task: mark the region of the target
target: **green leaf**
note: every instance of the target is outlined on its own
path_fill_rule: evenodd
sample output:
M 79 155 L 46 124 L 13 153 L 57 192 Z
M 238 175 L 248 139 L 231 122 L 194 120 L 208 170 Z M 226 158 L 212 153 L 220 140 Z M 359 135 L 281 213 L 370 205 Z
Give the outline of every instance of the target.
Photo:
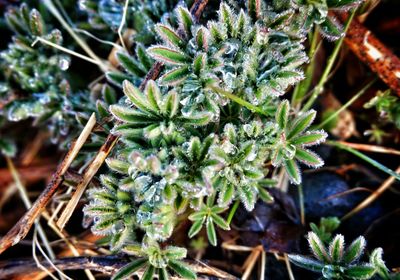
M 344 274 L 350 279 L 358 280 L 369 279 L 375 274 L 375 268 L 369 265 L 354 265 L 356 266 L 352 266 L 345 268 Z
M 112 280 L 115 280 L 126 279 L 130 277 L 138 270 L 147 264 L 148 264 L 147 259 L 143 258 L 136 260 L 121 268 L 112 278 Z
M 168 280 L 169 278 L 168 272 L 166 268 L 162 268 L 158 269 L 158 276 L 159 278 L 157 279 L 162 280 Z
M 128 75 L 118 72 L 107 72 L 106 75 L 106 77 L 108 81 L 116 86 L 121 87 L 122 84 L 124 80 L 126 80 L 130 78 Z
M 106 158 L 106 163 L 110 169 L 122 174 L 128 174 L 129 168 L 130 166 L 128 162 L 119 160 L 114 158 L 108 158 L 107 160 Z
M 109 108 L 110 112 L 112 113 L 114 117 L 121 121 L 133 124 L 136 124 L 149 125 L 154 123 L 154 117 L 151 116 L 140 111 L 129 108 L 125 106 L 117 105 L 111 105 Z
M 185 43 L 184 41 L 174 30 L 167 26 L 163 24 L 157 24 L 155 28 L 156 31 L 159 36 L 167 43 L 175 47 L 179 48 L 183 47 Z
M 298 255 L 289 254 L 288 257 L 291 262 L 296 265 L 303 268 L 308 270 L 317 272 L 321 272 L 324 266 L 324 264 L 320 262 L 313 259 Z
M 117 209 L 115 207 L 111 206 L 90 206 L 90 205 L 85 207 L 85 211 L 86 213 L 90 213 L 94 215 L 101 216 L 111 216 L 116 213 L 117 213 Z
M 330 17 L 326 17 L 325 21 L 324 21 L 319 25 L 321 33 L 325 37 L 329 40 L 333 41 L 337 40 L 343 36 L 344 35 L 342 27 L 336 22 L 330 19 Z
M 207 51 L 208 49 L 208 34 L 207 29 L 203 28 L 205 27 L 201 27 L 197 30 L 196 37 L 196 42 L 198 46 L 201 46 L 203 51 Z
M 191 158 L 191 160 L 197 161 L 200 159 L 201 151 L 201 143 L 199 138 L 197 137 L 192 137 L 189 143 L 190 144 L 189 149 L 189 155 Z
M 212 218 L 208 217 L 206 223 L 206 227 L 208 239 L 211 245 L 216 246 L 217 244 L 217 238 L 215 229 L 214 224 Z
M 14 157 L 16 154 L 17 149 L 15 143 L 12 141 L 8 139 L 0 138 L 0 153 L 8 157 Z
M 148 70 L 152 67 L 153 63 L 152 59 L 147 55 L 145 47 L 142 44 L 138 43 L 137 42 L 137 46 L 135 52 L 142 66 L 147 70 Z
M 307 134 L 300 135 L 294 138 L 290 141 L 291 144 L 296 145 L 300 145 L 304 147 L 310 146 L 317 145 L 323 142 L 324 142 L 328 135 L 324 131 L 320 130 L 322 131 L 309 131 L 305 133 Z
M 337 234 L 330 244 L 329 249 L 329 253 L 331 258 L 334 263 L 340 263 L 342 259 L 344 251 L 344 239 L 343 235 Z
M 195 212 L 188 216 L 188 219 L 192 221 L 201 220 L 206 216 L 207 216 L 207 210 L 203 210 L 202 208 L 202 210 Z
M 218 215 L 214 213 L 211 213 L 211 216 L 216 225 L 225 230 L 230 230 L 230 227 L 224 219 Z
M 254 20 L 258 19 L 260 17 L 261 9 L 261 0 L 248 0 L 248 5 L 249 13 Z
M 219 214 L 225 212 L 227 209 L 227 207 L 221 207 L 217 205 L 216 205 L 212 207 L 211 208 L 211 212 L 216 213 L 214 214 Z
M 107 232 L 107 231 L 111 232 L 113 225 L 120 220 L 118 217 L 113 217 L 115 218 L 108 218 L 104 220 L 101 220 L 93 225 L 92 230 L 92 231 L 97 232 Z M 89 212 L 91 211 L 86 211 Z
M 300 170 L 297 164 L 294 160 L 288 160 L 284 162 L 284 166 L 287 174 L 292 182 L 297 185 L 301 183 L 301 177 Z
M 272 195 L 264 188 L 262 186 L 258 186 L 258 194 L 261 199 L 266 203 L 270 203 L 274 201 L 274 199 Z
M 185 258 L 187 254 L 187 250 L 185 248 L 173 246 L 168 246 L 165 253 L 166 257 L 171 260 L 177 260 Z
M 45 24 L 41 15 L 38 10 L 34 9 L 32 9 L 30 13 L 30 28 L 33 35 L 39 36 L 43 36 L 46 32 L 45 28 Z
M 196 75 L 200 75 L 202 70 L 205 69 L 207 56 L 205 53 L 200 53 L 194 60 L 193 66 L 193 70 Z
M 168 267 L 175 271 L 178 275 L 185 279 L 197 279 L 197 277 L 195 273 L 184 263 L 179 261 L 174 261 L 170 260 L 168 263 Z
M 195 221 L 192 225 L 188 233 L 189 238 L 193 238 L 194 236 L 198 234 L 198 233 L 202 228 L 202 224 L 203 226 L 204 219 L 197 219 L 199 220 L 195 220 Z
M 307 239 L 313 254 L 318 260 L 329 263 L 331 261 L 326 251 L 326 249 L 322 242 L 316 234 L 312 232 L 309 232 L 308 235 Z
M 154 110 L 154 111 L 158 111 L 160 108 L 159 109 L 159 105 L 161 102 L 161 93 L 159 88 L 157 85 L 153 80 L 149 80 L 146 85 L 145 92 L 147 96 L 147 99 L 149 103 Z
M 223 22 L 225 26 L 227 29 L 228 33 L 231 33 L 233 30 L 233 17 L 232 12 L 229 6 L 226 4 L 222 2 L 220 6 L 219 12 L 220 22 Z
M 247 211 L 252 211 L 254 207 L 256 200 L 256 194 L 254 188 L 251 186 L 240 186 L 236 188 L 239 195 L 241 201 L 245 207 Z
M 385 263 L 382 258 L 383 252 L 382 248 L 377 248 L 371 253 L 370 258 L 370 264 L 371 264 L 375 267 L 376 271 L 380 276 L 382 278 L 386 280 L 390 280 L 391 279 L 390 276 L 389 269 L 387 268 Z
M 234 191 L 235 189 L 234 185 L 233 185 L 229 183 L 224 183 L 219 193 L 218 202 L 219 205 L 224 206 L 230 204 L 233 199 L 234 195 Z
M 177 118 L 179 119 L 183 122 L 188 125 L 201 126 L 207 125 L 211 120 L 211 115 L 206 113 L 198 113 L 200 114 L 195 114 L 188 117 L 181 117 Z
M 311 150 L 304 149 L 297 147 L 296 151 L 295 158 L 304 164 L 310 167 L 316 168 L 321 167 L 324 163 L 324 162 L 316 153 L 309 151 Z
M 126 79 L 123 83 L 123 91 L 124 93 L 129 99 L 133 104 L 135 106 L 143 111 L 151 113 L 153 113 L 157 111 L 158 107 L 154 107 L 148 102 L 146 97 L 141 91 L 141 90 L 136 87 L 130 82 Z M 113 105 L 116 106 L 121 106 L 119 105 Z
M 143 275 L 141 279 L 142 280 L 152 280 L 154 279 L 155 267 L 153 265 L 149 265 Z
M 173 86 L 179 84 L 187 78 L 190 73 L 189 67 L 185 66 L 183 66 L 175 69 L 164 74 L 161 78 L 161 80 L 163 84 Z
M 104 100 L 105 103 L 109 104 L 113 104 L 117 102 L 117 98 L 115 90 L 110 86 L 106 84 L 102 87 L 102 96 Z
M 180 5 L 179 5 L 177 9 L 177 11 L 179 23 L 181 27 L 185 32 L 188 36 L 191 32 L 191 28 L 193 24 L 193 19 L 191 14 L 187 9 Z
M 145 256 L 145 253 L 143 251 L 142 245 L 138 243 L 133 243 L 135 244 L 131 244 L 124 246 L 123 251 L 124 252 L 130 255 L 139 256 L 137 257 Z
M 171 90 L 167 95 L 165 99 L 164 106 L 165 107 L 160 109 L 169 115 L 169 118 L 171 118 L 175 116 L 178 110 L 179 106 L 179 99 L 178 94 L 175 90 Z
M 348 246 L 343 259 L 346 263 L 351 263 L 355 261 L 363 254 L 365 246 L 366 246 L 366 242 L 364 237 L 360 236 L 355 240 Z
M 117 55 L 116 55 L 119 62 L 124 68 L 125 69 L 132 74 L 139 77 L 143 76 L 146 74 L 146 70 L 143 69 L 138 61 L 133 58 L 129 55 L 125 53 L 121 52 L 118 52 Z
M 285 100 L 281 102 L 278 108 L 276 113 L 275 118 L 278 124 L 281 129 L 285 129 L 288 122 L 289 112 L 290 108 L 289 101 L 287 100 Z
M 294 137 L 298 135 L 308 128 L 311 124 L 315 118 L 316 114 L 316 110 L 311 110 L 309 111 L 304 113 L 295 119 L 292 126 L 290 127 L 289 132 L 287 135 L 287 139 L 291 140 Z
M 166 47 L 160 46 L 154 46 L 156 47 L 151 47 L 147 50 L 150 56 L 151 56 L 155 59 L 170 65 L 182 65 L 187 63 L 189 59 L 185 54 L 175 50 Z

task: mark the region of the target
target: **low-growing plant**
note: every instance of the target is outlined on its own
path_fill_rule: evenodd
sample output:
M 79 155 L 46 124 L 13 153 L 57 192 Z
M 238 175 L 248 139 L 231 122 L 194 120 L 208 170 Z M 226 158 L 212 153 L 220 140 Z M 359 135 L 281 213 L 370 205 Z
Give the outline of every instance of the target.
M 308 148 L 324 141 L 327 136 L 323 131 L 308 130 L 317 113 L 313 110 L 300 114 L 292 109 L 289 102 L 280 98 L 290 86 L 301 80 L 303 76 L 300 66 L 307 61 L 301 37 L 285 33 L 281 25 L 253 18 L 247 10 L 233 8 L 225 3 L 221 3 L 216 20 L 205 25 L 199 24 L 186 7 L 178 6 L 175 11 L 177 27 L 173 27 L 169 24 L 157 24 L 154 29 L 161 43 L 148 48 L 147 52 L 155 60 L 163 63 L 166 67 L 161 77 L 155 81 L 149 80 L 144 90 L 140 90 L 134 80 L 125 80 L 122 84 L 125 95 L 118 104 L 110 106 L 110 110 L 116 121 L 113 132 L 120 137 L 120 143 L 106 162 L 114 175 L 102 175 L 104 188 L 90 190 L 90 203 L 85 209 L 85 214 L 94 219 L 93 232 L 111 236 L 110 246 L 113 250 L 118 251 L 136 241 L 134 237 L 145 234 L 144 240 L 163 248 L 162 242 L 170 238 L 181 216 L 186 212 L 193 223 L 188 234 L 192 237 L 199 233 L 204 225 L 211 245 L 217 245 L 218 240 L 216 227 L 226 231 L 230 228 L 225 215 L 233 202 L 241 202 L 248 211 L 252 210 L 259 198 L 269 202 L 274 200 L 267 190 L 276 183 L 265 166 L 269 164 L 274 168 L 283 167 L 291 181 L 297 185 L 302 181 L 298 162 L 313 167 L 320 167 L 324 161 Z M 120 61 L 127 70 L 135 68 L 126 55 L 119 55 Z M 161 268 L 153 265 L 151 273 Z M 123 270 L 120 275 L 124 275 L 129 270 Z M 138 268 L 134 262 L 132 271 Z
M 305 269 L 320 273 L 324 279 L 347 279 L 351 280 L 364 279 L 371 279 L 377 277 L 380 279 L 395 279 L 400 276 L 395 273 L 391 275 L 382 258 L 383 250 L 380 248 L 375 249 L 370 256 L 369 262 L 364 262 L 360 260 L 365 251 L 366 243 L 365 238 L 361 236 L 354 240 L 350 245 L 346 247 L 343 235 L 338 234 L 328 242 L 321 240 L 319 236 L 314 232 L 309 232 L 307 238 L 308 243 L 313 257 L 291 254 L 288 259 L 294 264 Z M 329 246 L 324 245 L 329 243 Z

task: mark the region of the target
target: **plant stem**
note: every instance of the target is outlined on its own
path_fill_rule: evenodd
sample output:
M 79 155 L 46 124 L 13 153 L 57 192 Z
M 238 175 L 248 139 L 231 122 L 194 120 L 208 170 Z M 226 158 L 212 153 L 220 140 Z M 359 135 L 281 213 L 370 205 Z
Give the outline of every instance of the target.
M 310 59 L 310 62 L 305 72 L 305 79 L 298 83 L 295 88 L 292 97 L 291 104 L 294 106 L 299 105 L 299 108 L 300 107 L 302 100 L 304 96 L 308 90 L 311 84 L 313 77 L 314 70 L 315 66 L 315 54 L 320 44 L 318 44 L 317 45 L 319 36 L 318 28 L 316 27 L 310 39 L 311 39 L 311 43 L 310 48 L 308 55 Z
M 344 36 L 338 40 L 335 44 L 335 46 L 333 52 L 329 58 L 326 66 L 319 82 L 314 89 L 311 96 L 307 102 L 302 109 L 303 113 L 304 112 L 310 109 L 319 95 L 320 95 L 332 69 L 344 40 L 345 36 Z M 355 15 L 356 11 L 356 9 L 354 9 L 347 21 L 347 22 L 344 29 L 344 33 L 346 33 Z
M 356 150 L 337 141 L 326 141 L 326 144 L 334 146 L 343 150 L 345 150 L 349 152 L 363 160 L 369 163 L 380 170 L 394 177 L 398 180 L 400 181 L 400 174 L 397 173 L 391 169 L 385 166 L 371 158 L 360 152 Z
M 298 187 L 298 193 L 299 199 L 300 211 L 301 221 L 302 225 L 305 225 L 305 215 L 304 200 L 303 187 L 301 183 Z
M 320 129 L 324 127 L 327 124 L 334 119 L 341 113 L 345 110 L 352 104 L 361 96 L 376 82 L 377 78 L 375 78 L 365 86 L 357 93 L 347 102 L 341 107 L 326 119 L 320 124 L 316 127 L 316 129 Z

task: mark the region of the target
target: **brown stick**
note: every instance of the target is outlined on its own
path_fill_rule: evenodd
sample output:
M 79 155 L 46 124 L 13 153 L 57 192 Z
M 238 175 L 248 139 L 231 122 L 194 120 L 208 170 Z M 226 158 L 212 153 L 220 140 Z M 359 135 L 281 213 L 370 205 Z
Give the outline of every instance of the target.
M 112 275 L 122 267 L 131 261 L 128 259 L 120 258 L 112 256 L 105 256 L 103 257 L 97 256 L 91 257 L 74 257 L 58 259 L 53 262 L 61 271 L 90 269 L 88 270 L 97 271 L 108 275 Z M 26 277 L 31 277 L 40 272 L 40 269 L 34 261 L 28 260 L 16 260 L 14 261 L 8 261 L 0 262 L 0 279 L 7 279 L 7 280 L 23 277 L 23 279 L 29 279 Z M 218 279 L 233 280 L 238 278 L 216 268 L 191 262 L 187 262 L 188 266 L 194 271 L 199 274 L 216 277 Z M 46 262 L 41 262 L 45 267 L 51 271 L 55 269 Z M 137 273 L 139 274 L 143 274 L 143 269 Z M 200 279 L 210 279 L 208 278 L 197 278 Z M 173 277 L 173 279 L 182 279 Z
M 367 64 L 373 72 L 377 73 L 380 78 L 392 89 L 400 96 L 400 59 L 378 39 L 377 39 L 375 35 L 362 25 L 358 20 L 354 19 L 351 24 L 347 32 L 345 39 L 346 44 L 360 60 Z M 336 15 L 344 22 L 347 16 L 339 13 Z
M 96 122 L 94 114 L 93 114 L 78 139 L 73 143 L 71 148 L 62 161 L 53 175 L 50 183 L 46 187 L 39 197 L 28 211 L 0 241 L 0 254 L 10 247 L 16 244 L 26 236 L 36 219 L 43 210 L 64 179 L 64 175 L 68 169 L 73 160 L 76 156 L 90 134 L 90 132 Z

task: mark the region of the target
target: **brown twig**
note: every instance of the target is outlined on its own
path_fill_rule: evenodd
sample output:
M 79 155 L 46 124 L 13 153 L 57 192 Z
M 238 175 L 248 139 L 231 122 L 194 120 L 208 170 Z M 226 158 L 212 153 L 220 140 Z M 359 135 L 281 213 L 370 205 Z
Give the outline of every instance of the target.
M 55 192 L 64 180 L 64 175 L 72 162 L 87 139 L 95 123 L 96 123 L 94 114 L 93 114 L 78 139 L 73 143 L 71 148 L 66 155 L 63 160 L 59 165 L 56 171 L 53 175 L 51 182 L 49 183 L 30 209 L 27 212 L 17 223 L 0 241 L 0 254 L 10 247 L 16 244 L 26 236 L 36 219 L 46 206 Z
M 74 257 L 58 259 L 53 262 L 56 267 L 63 271 L 88 269 L 92 271 L 96 271 L 108 275 L 112 275 L 120 268 L 129 263 L 129 259 L 111 256 L 91 256 L 89 257 Z M 13 261 L 8 261 L 0 262 L 0 279 L 18 279 L 22 276 L 26 279 L 30 278 L 40 272 L 40 270 L 34 261 L 30 260 L 17 260 Z M 204 276 L 212 276 L 213 278 L 231 280 L 237 279 L 238 278 L 216 268 L 205 265 L 200 265 L 193 262 L 187 262 L 188 266 L 197 273 Z M 43 265 L 49 270 L 53 272 L 54 268 L 44 261 Z M 139 270 L 138 274 L 143 274 L 144 270 Z M 197 279 L 210 279 L 208 278 L 200 277 Z M 171 279 L 182 279 L 175 277 Z
M 377 73 L 380 78 L 392 89 L 400 96 L 400 59 L 389 49 L 369 30 L 362 25 L 358 20 L 354 19 L 347 32 L 345 39 L 346 44 L 360 60 L 367 64 L 373 72 Z M 336 15 L 344 22 L 347 16 L 339 13 Z

